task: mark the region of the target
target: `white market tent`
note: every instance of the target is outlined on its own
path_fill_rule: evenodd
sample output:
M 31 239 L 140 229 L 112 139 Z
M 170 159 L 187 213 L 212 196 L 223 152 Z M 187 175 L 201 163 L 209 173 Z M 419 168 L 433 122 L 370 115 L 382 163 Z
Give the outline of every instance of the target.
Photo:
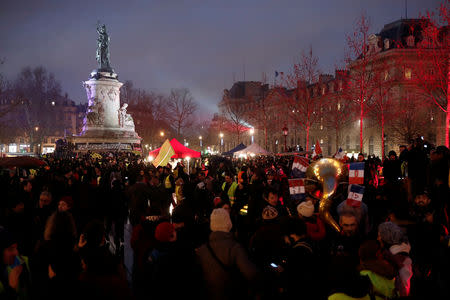
M 251 156 L 258 155 L 268 155 L 271 153 L 266 150 L 262 148 L 262 147 L 255 143 L 253 143 L 246 148 L 242 150 L 236 152 L 232 155 L 235 157 Z

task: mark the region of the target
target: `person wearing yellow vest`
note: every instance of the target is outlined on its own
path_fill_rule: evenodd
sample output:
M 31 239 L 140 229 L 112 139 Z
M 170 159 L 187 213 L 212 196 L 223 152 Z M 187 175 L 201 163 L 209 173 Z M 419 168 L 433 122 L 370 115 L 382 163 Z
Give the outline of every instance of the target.
M 19 255 L 17 248 L 17 243 L 12 235 L 0 226 L 0 299 L 30 299 L 30 290 L 31 283 L 28 259 L 27 257 Z
M 376 300 L 391 299 L 397 296 L 396 292 L 395 281 L 396 270 L 391 264 L 382 257 L 381 248 L 378 242 L 374 240 L 368 240 L 361 245 L 359 250 L 360 264 L 358 268 L 361 275 L 366 276 L 370 279 L 372 286 L 372 292 Z
M 231 175 L 232 174 L 226 174 L 225 177 L 225 181 L 222 185 L 222 189 L 228 196 L 231 204 L 233 205 L 235 200 L 235 193 L 238 186 L 238 185 L 233 179 Z

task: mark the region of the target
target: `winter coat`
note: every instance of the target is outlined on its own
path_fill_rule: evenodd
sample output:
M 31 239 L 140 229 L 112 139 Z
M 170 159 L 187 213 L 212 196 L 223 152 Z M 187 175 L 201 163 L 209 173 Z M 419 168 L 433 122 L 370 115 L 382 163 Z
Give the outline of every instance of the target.
M 392 264 L 396 267 L 398 271 L 398 275 L 396 281 L 396 288 L 398 292 L 400 297 L 405 297 L 409 296 L 411 286 L 410 284 L 411 278 L 413 274 L 412 267 L 412 261 L 409 255 L 411 249 L 410 245 L 406 243 L 403 243 L 399 245 L 394 245 L 389 248 L 389 251 L 384 253 L 385 258 Z
M 270 221 L 265 221 L 258 229 L 253 235 L 250 240 L 249 247 L 252 254 L 252 260 L 260 266 L 268 267 L 271 262 L 279 262 L 282 251 L 285 244 L 284 237 L 281 225 L 279 222 L 272 220 Z
M 307 236 L 313 241 L 319 241 L 324 239 L 326 235 L 326 231 L 324 223 L 318 216 L 317 214 L 316 214 L 309 218 L 305 218 L 305 223 L 307 227 Z
M 258 272 L 254 264 L 248 258 L 246 251 L 238 242 L 234 240 L 232 233 L 224 232 L 212 232 L 209 237 L 209 243 L 211 248 L 217 257 L 227 269 L 226 271 L 211 253 L 206 244 L 197 249 L 197 256 L 203 271 L 203 278 L 208 289 L 209 299 L 231 299 L 248 298 L 244 292 L 240 294 L 233 288 L 241 284 L 243 280 L 252 283 L 257 279 Z M 242 275 L 246 279 L 240 278 L 238 274 Z M 235 270 L 235 272 L 230 271 Z
M 287 254 L 287 263 L 285 267 L 285 280 L 287 287 L 288 299 L 297 299 L 299 295 L 299 284 L 301 284 L 301 297 L 305 299 L 314 299 L 320 289 L 320 285 L 319 274 L 317 266 L 317 258 L 312 249 L 312 246 L 304 239 L 300 239 L 292 245 Z

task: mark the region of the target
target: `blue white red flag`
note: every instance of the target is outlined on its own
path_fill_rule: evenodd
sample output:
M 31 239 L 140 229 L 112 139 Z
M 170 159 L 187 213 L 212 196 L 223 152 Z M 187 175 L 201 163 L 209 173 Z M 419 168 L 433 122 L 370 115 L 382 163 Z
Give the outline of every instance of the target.
M 334 156 L 336 159 L 340 159 L 344 158 L 345 154 L 341 147 L 340 147 L 337 152 L 336 152 Z
M 363 197 L 365 188 L 363 186 L 355 184 L 350 184 L 349 186 L 348 193 L 348 197 L 346 201 L 347 205 L 355 207 L 359 207 L 361 204 Z
M 322 154 L 322 149 L 321 149 L 319 141 L 317 139 L 312 156 L 312 158 L 316 158 L 314 157 L 318 156 Z
M 305 196 L 305 188 L 304 179 L 301 179 L 297 178 L 295 179 L 289 179 L 289 189 L 291 197 L 292 198 L 295 200 L 302 200 Z
M 356 163 L 351 163 L 349 169 L 349 184 L 364 184 L 364 169 L 365 163 L 363 162 L 360 162 Z
M 295 156 L 294 159 L 292 167 L 292 177 L 295 178 L 305 178 L 306 176 L 306 171 L 309 165 L 309 161 L 307 158 L 299 156 Z

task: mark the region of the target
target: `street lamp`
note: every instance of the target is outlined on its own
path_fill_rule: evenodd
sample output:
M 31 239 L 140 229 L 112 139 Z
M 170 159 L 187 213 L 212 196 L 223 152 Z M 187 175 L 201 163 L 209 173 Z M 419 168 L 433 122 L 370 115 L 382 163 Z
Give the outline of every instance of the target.
M 287 138 L 288 133 L 288 129 L 286 125 L 282 128 L 282 133 L 284 137 L 284 144 L 285 152 L 287 152 L 286 140 Z
M 190 170 L 189 163 L 191 158 L 188 156 L 186 157 L 185 158 L 187 162 L 187 172 L 189 176 L 190 174 Z
M 32 149 L 31 150 L 34 154 L 34 149 L 33 138 L 31 135 L 30 141 L 31 139 L 30 145 Z M 36 135 L 37 137 L 37 133 L 39 129 L 39 128 L 40 127 L 36 126 L 34 128 L 35 133 L 36 131 Z M 38 155 L 39 153 L 39 147 L 40 149 L 39 145 L 36 150 L 37 152 Z
M 160 131 L 160 136 L 163 137 L 164 137 L 164 131 Z
M 220 140 L 220 152 L 223 152 L 222 147 L 223 149 L 223 139 L 224 135 L 222 132 L 219 134 Z
M 254 142 L 254 128 L 251 128 L 250 130 L 251 140 L 252 145 Z

